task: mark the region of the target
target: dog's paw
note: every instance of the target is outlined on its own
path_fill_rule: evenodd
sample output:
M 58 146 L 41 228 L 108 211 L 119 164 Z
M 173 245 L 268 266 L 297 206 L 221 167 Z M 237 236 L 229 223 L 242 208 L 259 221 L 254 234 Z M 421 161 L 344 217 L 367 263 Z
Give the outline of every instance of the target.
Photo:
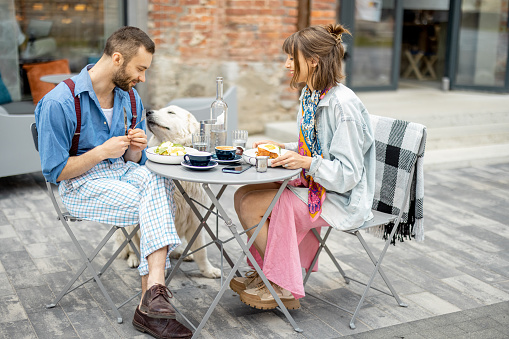
M 181 256 L 183 252 L 184 251 L 180 251 L 178 247 L 177 249 L 171 252 L 170 254 L 170 258 L 173 259 L 179 259 Z M 187 256 L 185 256 L 187 257 L 183 260 L 189 262 L 194 261 L 194 258 L 192 254 Z
M 127 259 L 127 263 L 129 267 L 134 268 L 138 267 L 139 265 L 139 261 L 137 257 L 134 253 L 130 253 L 128 258 Z
M 202 271 L 201 270 L 202 275 L 208 278 L 212 278 L 213 279 L 222 277 L 221 276 L 221 270 L 212 266 L 207 269 Z
M 179 259 L 182 253 L 182 252 L 174 250 L 174 251 L 171 252 L 169 256 L 170 256 L 171 259 Z

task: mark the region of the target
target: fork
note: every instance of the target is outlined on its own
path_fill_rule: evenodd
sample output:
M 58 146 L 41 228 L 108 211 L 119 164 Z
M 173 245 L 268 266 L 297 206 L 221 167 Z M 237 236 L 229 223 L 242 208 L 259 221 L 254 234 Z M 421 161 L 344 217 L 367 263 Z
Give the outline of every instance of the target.
M 146 116 L 146 111 L 147 110 L 143 109 L 142 114 L 142 119 L 141 117 L 140 121 L 138 121 L 132 129 L 135 129 L 141 122 L 145 120 Z
M 125 107 L 123 107 L 124 117 L 125 134 L 126 135 L 128 135 L 127 117 L 127 113 Z

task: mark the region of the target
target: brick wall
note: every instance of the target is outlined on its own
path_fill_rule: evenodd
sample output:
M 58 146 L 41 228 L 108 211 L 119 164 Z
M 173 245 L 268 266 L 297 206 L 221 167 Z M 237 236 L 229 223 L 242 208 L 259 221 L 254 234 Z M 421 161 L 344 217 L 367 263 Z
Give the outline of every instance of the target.
M 336 21 L 337 9 L 338 4 L 337 0 L 312 0 L 311 11 L 311 16 L 310 25 L 323 25 L 333 23 Z
M 161 107 L 174 98 L 189 96 L 215 96 L 215 76 L 225 77 L 225 87 L 238 86 L 239 126 L 252 132 L 263 132 L 265 122 L 276 120 L 289 120 L 294 118 L 298 95 L 297 91 L 289 89 L 289 77 L 284 68 L 285 55 L 280 51 L 284 39 L 296 31 L 298 0 L 149 0 L 148 26 L 150 35 L 156 43 L 156 52 L 148 79 L 151 94 L 150 105 L 155 108 Z M 316 24 L 335 22 L 336 0 L 314 0 L 311 23 Z

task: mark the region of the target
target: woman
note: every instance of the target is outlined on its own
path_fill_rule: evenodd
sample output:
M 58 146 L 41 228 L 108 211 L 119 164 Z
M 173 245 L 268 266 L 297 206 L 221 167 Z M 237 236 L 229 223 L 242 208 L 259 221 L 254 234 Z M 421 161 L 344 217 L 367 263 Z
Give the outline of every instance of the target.
M 292 75 L 291 86 L 295 88 L 300 83 L 305 83 L 300 98 L 300 107 L 297 117 L 299 128 L 299 142 L 282 144 L 273 141 L 263 140 L 253 144 L 254 148 L 263 143 L 271 143 L 288 151 L 272 161 L 272 167 L 281 166 L 290 169 L 302 169 L 300 177 L 289 183 L 254 242 L 255 250 L 251 248 L 252 253 L 287 308 L 294 309 L 301 307 L 298 299 L 304 296 L 301 267 L 308 269 L 319 244 L 310 229 L 328 226 L 343 230 L 355 228 L 372 217 L 371 208 L 374 190 L 375 166 L 375 150 L 373 133 L 368 112 L 358 97 L 347 87 L 339 83 L 342 78 L 342 60 L 345 53 L 341 35 L 350 33 L 341 25 L 308 27 L 288 37 L 283 44 L 283 50 L 288 56 L 285 65 Z M 245 185 L 237 190 L 234 198 L 235 208 L 242 226 L 246 229 L 258 223 L 280 187 L 280 183 Z M 251 270 L 246 276 L 232 280 L 229 286 L 240 295 L 241 301 L 255 308 L 270 309 L 277 307 L 276 302 L 257 274 Z

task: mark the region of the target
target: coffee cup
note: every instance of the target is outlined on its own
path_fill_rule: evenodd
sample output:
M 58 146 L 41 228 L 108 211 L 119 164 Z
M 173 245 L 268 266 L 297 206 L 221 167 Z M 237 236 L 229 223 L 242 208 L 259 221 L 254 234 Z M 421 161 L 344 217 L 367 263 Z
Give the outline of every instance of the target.
M 196 153 L 189 154 L 185 154 L 184 156 L 184 160 L 188 162 L 193 166 L 202 167 L 208 166 L 211 159 L 212 154 L 208 152 L 194 152 Z
M 216 146 L 215 149 L 216 155 L 219 160 L 231 160 L 235 159 L 237 148 L 232 146 Z

